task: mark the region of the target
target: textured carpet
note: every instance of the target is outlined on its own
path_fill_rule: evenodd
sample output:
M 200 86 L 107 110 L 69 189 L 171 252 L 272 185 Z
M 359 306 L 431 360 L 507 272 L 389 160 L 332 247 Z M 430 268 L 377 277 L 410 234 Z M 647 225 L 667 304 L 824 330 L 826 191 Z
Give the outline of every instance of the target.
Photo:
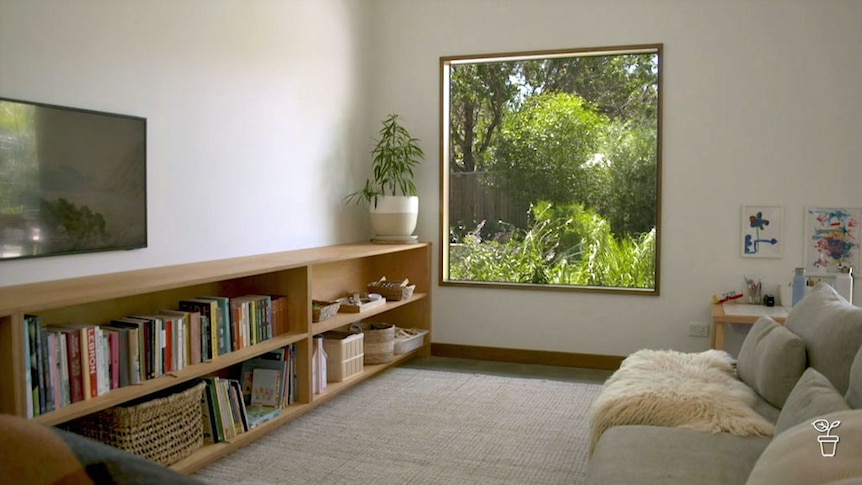
M 589 445 L 588 409 L 602 389 L 602 385 L 395 367 L 349 390 L 340 396 L 198 472 L 195 477 L 213 484 L 494 484 L 577 484 L 583 481 Z

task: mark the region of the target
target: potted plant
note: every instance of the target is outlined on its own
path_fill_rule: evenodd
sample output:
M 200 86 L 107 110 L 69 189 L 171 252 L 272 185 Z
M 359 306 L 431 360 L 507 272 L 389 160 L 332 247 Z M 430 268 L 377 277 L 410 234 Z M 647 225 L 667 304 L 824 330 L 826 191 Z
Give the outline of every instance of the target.
M 367 180 L 363 188 L 346 196 L 346 202 L 365 203 L 369 206 L 372 226 L 377 240 L 410 240 L 415 238 L 412 234 L 416 226 L 419 202 L 413 180 L 414 169 L 424 158 L 424 153 L 419 144 L 419 140 L 411 136 L 407 129 L 400 123 L 396 114 L 390 114 L 382 123 L 378 141 L 371 153 L 373 178 Z

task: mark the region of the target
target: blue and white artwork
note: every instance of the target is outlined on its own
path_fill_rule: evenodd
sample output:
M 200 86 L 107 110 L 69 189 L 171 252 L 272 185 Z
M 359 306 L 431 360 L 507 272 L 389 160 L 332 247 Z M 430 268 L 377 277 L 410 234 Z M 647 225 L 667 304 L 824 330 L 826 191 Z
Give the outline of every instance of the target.
M 777 258 L 782 257 L 782 249 L 781 218 L 782 212 L 780 207 L 774 206 L 744 206 L 742 216 L 742 257 Z

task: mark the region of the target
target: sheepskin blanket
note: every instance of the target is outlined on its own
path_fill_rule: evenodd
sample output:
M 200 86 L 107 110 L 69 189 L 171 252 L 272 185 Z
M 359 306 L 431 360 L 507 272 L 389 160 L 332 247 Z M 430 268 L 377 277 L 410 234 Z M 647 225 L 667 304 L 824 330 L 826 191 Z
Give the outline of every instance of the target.
M 593 449 L 604 431 L 615 425 L 649 425 L 679 427 L 713 433 L 724 432 L 742 436 L 771 436 L 775 427 L 752 409 L 756 399 L 754 391 L 737 378 L 732 357 L 724 351 L 712 350 L 700 353 L 684 353 L 666 350 L 640 350 L 627 357 L 616 372 L 606 381 L 604 389 L 591 406 L 591 449 Z

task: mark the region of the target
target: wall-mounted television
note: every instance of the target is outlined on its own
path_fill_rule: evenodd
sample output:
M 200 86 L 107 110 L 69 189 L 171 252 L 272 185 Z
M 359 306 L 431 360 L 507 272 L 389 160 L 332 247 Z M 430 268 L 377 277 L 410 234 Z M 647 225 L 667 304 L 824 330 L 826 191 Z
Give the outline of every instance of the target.
M 7 260 L 89 252 L 143 248 L 147 246 L 146 159 L 146 118 L 59 106 L 0 97 L 0 261 Z

